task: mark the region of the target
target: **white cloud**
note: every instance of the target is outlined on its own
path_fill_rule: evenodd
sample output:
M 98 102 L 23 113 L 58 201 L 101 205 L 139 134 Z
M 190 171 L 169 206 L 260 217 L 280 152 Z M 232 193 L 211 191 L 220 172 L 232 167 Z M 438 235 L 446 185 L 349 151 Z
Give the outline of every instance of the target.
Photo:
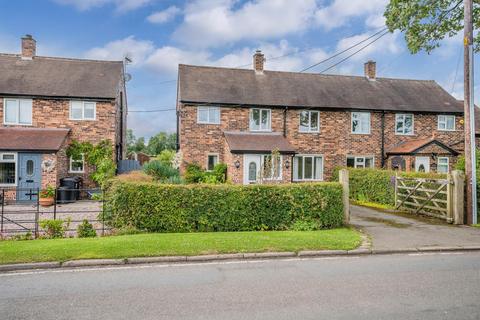
M 351 18 L 363 16 L 367 16 L 366 24 L 370 26 L 379 25 L 380 23 L 380 19 L 377 15 L 382 14 L 388 1 L 386 0 L 334 0 L 330 5 L 318 9 L 315 15 L 317 23 L 326 29 L 329 30 L 342 26 L 348 22 Z
M 159 11 L 152 14 L 147 17 L 147 20 L 152 23 L 159 23 L 157 24 L 165 23 L 174 19 L 177 15 L 181 13 L 181 9 L 175 6 L 171 6 L 163 11 Z
M 52 0 L 58 3 L 64 5 L 70 5 L 74 6 L 78 10 L 83 11 L 88 10 L 95 7 L 101 7 L 107 5 L 107 4 L 114 5 L 116 9 L 116 11 L 121 12 L 125 12 L 136 9 L 146 5 L 153 1 L 151 0 Z
M 129 37 L 107 43 L 105 46 L 93 48 L 86 52 L 85 56 L 90 59 L 111 60 L 122 60 L 126 55 L 133 60 L 132 65 L 134 66 L 143 64 L 147 58 L 155 49 L 153 42 L 146 40 L 136 40 L 134 36 L 129 36 Z
M 214 47 L 242 40 L 263 40 L 281 37 L 288 34 L 301 32 L 309 26 L 316 6 L 315 0 L 292 1 L 288 0 L 267 0 L 249 1 L 238 7 L 238 1 L 230 0 L 196 0 L 186 5 L 183 22 L 174 33 L 174 38 L 182 43 L 198 47 Z
M 166 46 L 161 48 L 157 49 L 147 58 L 146 62 L 146 66 L 157 72 L 171 74 L 175 74 L 177 70 L 178 64 L 200 64 L 198 65 L 210 64 L 209 60 L 210 54 L 204 51 L 192 51 L 184 50 L 174 47 Z

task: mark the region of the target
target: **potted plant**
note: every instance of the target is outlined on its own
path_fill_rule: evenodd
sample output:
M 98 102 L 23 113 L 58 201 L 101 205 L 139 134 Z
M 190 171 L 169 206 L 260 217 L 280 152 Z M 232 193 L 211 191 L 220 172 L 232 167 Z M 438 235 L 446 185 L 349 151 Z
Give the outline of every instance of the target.
M 46 207 L 50 206 L 54 204 L 55 191 L 54 187 L 50 186 L 46 186 L 48 187 L 40 191 L 39 204 L 44 207 Z

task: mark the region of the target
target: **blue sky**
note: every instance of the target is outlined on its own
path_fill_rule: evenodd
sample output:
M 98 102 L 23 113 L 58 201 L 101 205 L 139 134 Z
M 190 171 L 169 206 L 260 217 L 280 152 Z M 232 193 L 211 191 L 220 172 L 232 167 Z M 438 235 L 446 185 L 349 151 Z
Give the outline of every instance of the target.
M 267 58 L 266 69 L 275 70 L 298 71 L 323 59 L 369 36 L 384 27 L 383 13 L 386 0 L 217 0 L 169 1 L 164 0 L 0 0 L 2 15 L 0 22 L 0 52 L 18 53 L 20 49 L 20 36 L 31 33 L 37 41 L 38 55 L 118 60 L 128 54 L 134 61 L 127 68 L 133 79 L 128 83 L 129 110 L 145 110 L 174 108 L 176 99 L 176 78 L 178 63 L 235 67 L 249 64 L 256 49 L 262 49 Z M 401 32 L 385 36 L 364 50 L 328 72 L 336 74 L 362 75 L 364 61 L 371 59 L 377 61 L 377 76 L 382 77 L 433 79 L 458 98 L 463 96 L 462 35 L 444 41 L 441 48 L 437 49 L 430 56 L 423 53 L 412 55 L 407 50 Z M 170 111 L 158 113 L 129 113 L 129 125 L 137 136 L 150 136 L 158 131 L 175 131 L 175 112 Z M 320 72 L 353 51 L 308 71 Z M 280 59 L 269 58 L 289 55 Z

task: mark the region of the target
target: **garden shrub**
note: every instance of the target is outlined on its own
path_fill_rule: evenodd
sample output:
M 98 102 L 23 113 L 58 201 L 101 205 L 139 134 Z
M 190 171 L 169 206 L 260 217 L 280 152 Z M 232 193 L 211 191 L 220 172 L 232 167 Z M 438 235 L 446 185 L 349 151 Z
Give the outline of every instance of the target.
M 77 230 L 77 234 L 79 238 L 95 237 L 98 235 L 97 234 L 92 224 L 86 219 L 84 219 L 81 224 L 78 225 Z
M 404 177 L 425 178 L 446 178 L 445 174 L 415 172 L 400 172 L 391 170 L 373 169 L 364 169 L 348 168 L 349 174 L 349 183 L 350 199 L 364 203 L 369 202 L 389 206 L 395 206 L 395 175 L 397 174 Z M 334 172 L 332 180 L 334 181 L 338 181 L 338 172 L 340 168 L 337 168 Z
M 171 182 L 168 180 L 174 177 L 179 177 L 179 171 L 168 164 L 166 164 L 158 160 L 153 160 L 149 162 L 144 164 L 143 169 L 146 174 L 152 176 L 156 180 L 162 182 Z
M 46 219 L 39 222 L 40 226 L 45 232 L 47 238 L 61 238 L 65 237 L 65 233 L 68 229 L 70 224 L 70 218 L 65 221 L 60 219 L 55 220 L 51 219 Z
M 185 176 L 185 181 L 188 183 L 201 183 L 214 184 L 225 183 L 226 181 L 227 165 L 223 163 L 219 163 L 215 165 L 212 171 L 206 171 L 197 164 L 193 162 L 192 164 L 188 164 L 186 169 Z
M 173 185 L 150 183 L 115 181 L 108 193 L 106 205 L 107 215 L 107 223 L 116 228 L 132 227 L 150 232 L 175 232 L 285 230 L 292 229 L 302 221 L 310 221 L 310 229 L 330 228 L 342 226 L 343 220 L 342 186 L 338 183 L 314 183 L 279 185 L 252 185 L 248 186 L 224 184 L 214 185 L 201 184 L 181 185 Z

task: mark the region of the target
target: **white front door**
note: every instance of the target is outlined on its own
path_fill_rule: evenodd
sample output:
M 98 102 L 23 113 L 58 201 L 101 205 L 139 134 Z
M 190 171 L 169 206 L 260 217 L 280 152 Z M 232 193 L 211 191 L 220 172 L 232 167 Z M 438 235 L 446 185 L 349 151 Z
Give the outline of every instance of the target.
M 416 157 L 415 160 L 415 168 L 417 172 L 427 172 L 427 174 L 430 170 L 430 157 Z
M 258 182 L 260 169 L 261 169 L 261 155 L 244 154 L 244 167 L 243 174 L 244 178 L 243 180 L 245 185 L 249 184 L 253 184 Z

